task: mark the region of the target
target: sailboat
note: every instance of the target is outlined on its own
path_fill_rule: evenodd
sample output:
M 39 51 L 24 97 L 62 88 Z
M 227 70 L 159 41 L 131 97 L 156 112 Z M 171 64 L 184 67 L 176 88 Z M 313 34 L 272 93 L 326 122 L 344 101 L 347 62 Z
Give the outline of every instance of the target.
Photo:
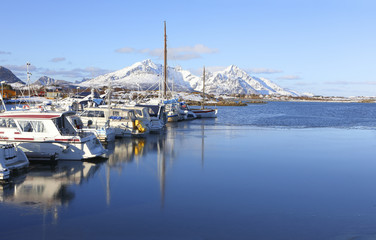
M 199 118 L 216 118 L 218 110 L 217 109 L 205 108 L 205 66 L 203 69 L 203 89 L 202 96 L 201 109 L 191 109 L 192 112 Z
M 148 107 L 153 116 L 151 119 L 151 124 L 152 128 L 151 131 L 156 132 L 160 132 L 165 126 L 167 122 L 175 122 L 184 119 L 180 112 L 180 105 L 177 99 L 168 99 L 167 94 L 167 90 L 168 86 L 167 81 L 168 75 L 167 77 L 168 72 L 167 61 L 167 41 L 166 24 L 166 20 L 164 23 L 164 54 L 163 77 L 163 83 L 161 78 L 161 81 L 159 85 L 159 95 L 158 99 L 152 100 L 145 104 L 143 103 L 138 106 L 144 105 Z
M 168 72 L 167 67 L 167 39 L 166 26 L 166 22 L 164 22 L 164 71 L 163 92 L 163 97 L 165 106 L 165 110 L 167 113 L 167 121 L 170 122 L 175 122 L 180 120 L 184 120 L 180 113 L 179 108 L 179 104 L 177 100 L 178 99 L 173 99 L 167 100 L 167 86 L 168 88 L 167 80 L 167 76 Z

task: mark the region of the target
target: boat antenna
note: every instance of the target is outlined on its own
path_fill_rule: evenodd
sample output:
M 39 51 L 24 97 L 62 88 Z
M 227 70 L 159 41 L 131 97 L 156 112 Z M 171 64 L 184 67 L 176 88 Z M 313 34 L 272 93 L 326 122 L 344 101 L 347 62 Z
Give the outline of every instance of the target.
M 167 98 L 166 89 L 167 91 L 167 43 L 166 26 L 166 21 L 164 21 L 164 86 L 163 91 L 164 89 L 164 93 L 163 97 L 166 98 Z
M 108 112 L 106 118 L 106 125 L 108 122 L 108 127 L 110 127 L 110 122 L 108 118 L 109 118 L 111 110 L 111 102 L 112 86 L 112 82 L 110 79 L 109 84 L 109 86 L 107 90 L 108 90 L 107 95 L 108 105 L 107 110 Z
M 30 105 L 31 94 L 30 85 L 30 76 L 32 75 L 29 71 L 29 66 L 32 65 L 28 62 L 26 63 L 27 67 L 27 82 L 28 86 L 29 102 Z

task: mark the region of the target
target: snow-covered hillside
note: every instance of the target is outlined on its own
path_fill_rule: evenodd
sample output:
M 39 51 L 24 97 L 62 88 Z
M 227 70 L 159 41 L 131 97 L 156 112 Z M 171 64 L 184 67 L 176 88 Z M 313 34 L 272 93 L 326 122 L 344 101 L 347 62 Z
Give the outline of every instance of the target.
M 299 93 L 281 87 L 269 80 L 264 78 L 259 78 L 251 76 L 243 70 L 232 64 L 223 71 L 211 72 L 206 72 L 205 85 L 205 92 L 216 94 L 260 94 L 267 95 L 274 94 L 295 96 L 299 96 Z M 88 80 L 80 83 L 80 86 L 88 87 L 93 86 L 99 87 L 102 86 L 108 86 L 110 81 L 113 87 L 122 87 L 130 89 L 140 89 L 144 90 L 151 89 L 158 89 L 158 85 L 163 77 L 163 66 L 160 64 L 156 64 L 149 60 L 136 63 L 129 67 Z M 192 73 L 179 67 L 168 67 L 168 84 L 170 89 L 172 89 L 172 83 L 175 91 L 202 91 L 202 77 L 193 75 Z
M 92 86 L 108 86 L 110 81 L 113 87 L 123 87 L 129 89 L 133 89 L 137 90 L 140 89 L 144 90 L 151 89 L 158 89 L 159 83 L 163 77 L 163 66 L 160 64 L 156 64 L 149 60 L 144 60 L 144 61 L 135 63 L 133 65 L 114 72 L 99 76 L 90 80 L 85 81 L 79 84 L 79 85 L 87 87 Z M 168 67 L 168 86 L 170 89 L 174 88 L 174 90 L 181 91 L 191 91 L 193 90 L 190 85 L 186 80 L 188 74 L 182 70 L 178 67 L 176 68 Z M 172 87 L 172 81 L 175 84 Z
M 52 78 L 46 76 L 42 76 L 44 77 L 41 77 L 36 81 L 33 83 L 32 84 L 32 85 L 37 86 L 51 86 L 56 85 L 60 86 L 67 85 L 72 85 L 72 83 L 67 81 L 61 80 L 56 80 Z

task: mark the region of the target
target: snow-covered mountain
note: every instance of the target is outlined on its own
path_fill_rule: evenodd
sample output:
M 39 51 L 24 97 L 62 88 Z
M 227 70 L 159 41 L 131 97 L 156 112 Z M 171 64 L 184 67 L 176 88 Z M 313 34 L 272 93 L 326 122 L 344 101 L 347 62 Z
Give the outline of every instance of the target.
M 61 80 L 56 80 L 52 78 L 45 76 L 41 77 L 38 80 L 33 83 L 32 84 L 32 85 L 43 86 L 51 86 L 55 85 L 59 86 L 66 85 L 72 85 L 72 83 L 67 81 Z
M 206 74 L 205 83 L 205 92 L 211 93 L 222 94 L 232 94 L 236 93 L 241 94 L 261 94 L 266 95 L 275 94 L 284 95 L 299 96 L 299 93 L 286 89 L 281 87 L 269 80 L 265 78 L 260 78 L 251 76 L 243 70 L 234 65 L 231 65 L 224 70 Z M 191 82 L 192 86 L 195 90 L 202 91 L 202 78 L 199 78 L 199 81 Z
M 151 90 L 158 89 L 160 80 L 163 78 L 163 66 L 160 64 L 156 64 L 149 60 L 144 60 L 144 61 L 135 63 L 133 65 L 114 72 L 103 75 L 97 77 L 83 82 L 78 85 L 86 87 L 95 86 L 108 86 L 110 81 L 113 87 L 121 87 L 138 90 L 138 89 L 145 90 Z M 168 67 L 168 86 L 170 89 L 174 88 L 174 90 L 181 91 L 193 91 L 188 81 L 186 81 L 187 77 L 186 71 L 179 70 L 179 67 L 176 68 Z M 172 81 L 175 84 L 172 87 Z
M 24 82 L 14 75 L 12 71 L 4 67 L 0 66 L 0 81 L 4 81 L 8 84 L 16 83 L 25 84 Z
M 251 76 L 247 73 L 236 66 L 232 65 L 222 71 L 212 72 L 207 72 L 205 79 L 205 92 L 216 94 L 259 94 L 268 95 L 273 94 L 299 96 L 299 93 L 281 87 L 269 80 L 264 78 L 259 78 Z M 156 64 L 149 60 L 136 63 L 129 67 L 88 80 L 79 84 L 82 86 L 88 87 L 93 86 L 108 86 L 110 81 L 113 86 L 131 89 L 158 89 L 159 83 L 163 76 L 163 66 L 160 64 Z M 172 89 L 172 82 L 175 91 L 202 91 L 202 77 L 193 75 L 192 73 L 179 67 L 168 67 L 168 78 L 169 88 Z

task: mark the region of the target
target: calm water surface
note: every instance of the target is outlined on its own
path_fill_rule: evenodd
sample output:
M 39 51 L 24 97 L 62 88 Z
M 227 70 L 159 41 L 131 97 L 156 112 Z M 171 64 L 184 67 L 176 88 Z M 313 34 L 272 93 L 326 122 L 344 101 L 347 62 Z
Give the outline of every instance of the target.
M 244 107 L 220 107 L 218 119 L 198 120 L 169 124 L 165 133 L 136 139 L 120 139 L 107 147 L 111 153 L 108 161 L 99 163 L 77 162 L 61 162 L 56 166 L 32 165 L 27 173 L 18 176 L 1 190 L 0 221 L 1 239 L 323 239 L 376 239 L 376 104 L 313 103 L 270 103 Z

